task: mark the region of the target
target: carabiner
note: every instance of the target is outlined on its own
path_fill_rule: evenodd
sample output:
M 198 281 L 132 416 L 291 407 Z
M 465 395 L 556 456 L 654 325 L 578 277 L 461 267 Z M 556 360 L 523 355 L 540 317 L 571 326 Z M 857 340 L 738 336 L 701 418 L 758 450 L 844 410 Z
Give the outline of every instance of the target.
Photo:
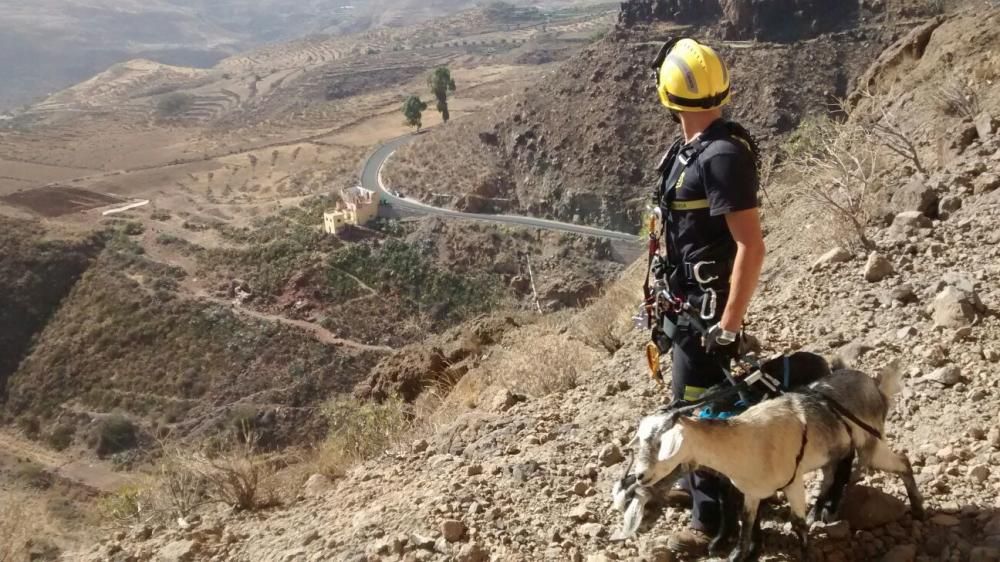
M 694 279 L 701 285 L 705 285 L 720 278 L 716 275 L 704 279 L 701 274 L 701 268 L 706 265 L 716 264 L 715 261 L 702 261 L 693 265 L 692 272 Z
M 715 317 L 717 296 L 714 289 L 709 288 L 703 298 L 701 305 L 700 315 L 703 320 L 711 320 Z M 709 310 L 706 312 L 706 307 Z

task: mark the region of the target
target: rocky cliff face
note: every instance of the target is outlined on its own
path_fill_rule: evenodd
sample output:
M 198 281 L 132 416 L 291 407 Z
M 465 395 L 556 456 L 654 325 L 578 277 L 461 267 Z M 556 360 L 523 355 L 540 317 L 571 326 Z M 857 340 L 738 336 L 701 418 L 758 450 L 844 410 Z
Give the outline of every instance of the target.
M 750 0 L 631 0 L 623 3 L 619 21 L 626 26 L 655 21 L 673 21 L 678 23 L 714 26 L 721 37 L 732 40 L 763 39 L 791 40 L 813 36 L 849 25 L 857 20 L 859 13 L 858 3 L 839 0 L 774 0 L 761 2 Z

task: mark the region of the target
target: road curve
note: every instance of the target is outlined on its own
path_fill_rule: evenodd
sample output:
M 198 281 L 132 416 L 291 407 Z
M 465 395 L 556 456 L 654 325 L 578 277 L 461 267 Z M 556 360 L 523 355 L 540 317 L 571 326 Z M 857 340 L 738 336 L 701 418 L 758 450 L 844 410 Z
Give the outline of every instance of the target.
M 401 146 L 417 138 L 417 135 L 410 134 L 390 140 L 377 148 L 364 163 L 361 173 L 361 186 L 380 193 L 382 198 L 395 208 L 420 214 L 486 222 L 527 226 L 548 230 L 565 232 L 627 242 L 635 242 L 640 239 L 637 235 L 582 225 L 524 216 L 470 213 L 435 207 L 407 198 L 396 197 L 384 186 L 381 176 L 381 170 L 388 158 Z

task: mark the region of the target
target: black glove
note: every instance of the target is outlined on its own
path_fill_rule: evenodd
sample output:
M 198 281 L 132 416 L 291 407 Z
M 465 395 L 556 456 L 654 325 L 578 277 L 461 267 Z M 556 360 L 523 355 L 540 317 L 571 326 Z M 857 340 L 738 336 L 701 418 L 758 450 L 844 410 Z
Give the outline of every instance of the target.
M 703 343 L 707 353 L 731 356 L 735 356 L 738 352 L 739 346 L 740 333 L 727 332 L 717 323 L 710 327 L 703 338 Z

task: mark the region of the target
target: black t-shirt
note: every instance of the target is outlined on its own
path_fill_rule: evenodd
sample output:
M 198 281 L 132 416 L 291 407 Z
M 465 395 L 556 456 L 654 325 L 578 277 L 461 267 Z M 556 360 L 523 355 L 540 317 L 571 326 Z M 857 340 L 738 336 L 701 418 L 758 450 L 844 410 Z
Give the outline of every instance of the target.
M 749 147 L 743 140 L 730 134 L 722 121 L 717 121 L 685 148 L 692 147 L 707 140 L 712 140 L 694 161 L 689 162 L 683 171 L 683 176 L 674 181 L 675 189 L 665 185 L 661 204 L 667 217 L 665 228 L 671 262 L 676 265 L 683 261 L 693 263 L 704 260 L 730 260 L 735 257 L 736 247 L 725 220 L 725 214 L 758 207 L 758 180 L 754 156 Z M 670 201 L 687 202 L 707 199 L 709 207 L 695 210 L 670 210 Z M 680 173 L 681 159 L 675 159 L 674 168 L 664 179 L 675 177 Z

